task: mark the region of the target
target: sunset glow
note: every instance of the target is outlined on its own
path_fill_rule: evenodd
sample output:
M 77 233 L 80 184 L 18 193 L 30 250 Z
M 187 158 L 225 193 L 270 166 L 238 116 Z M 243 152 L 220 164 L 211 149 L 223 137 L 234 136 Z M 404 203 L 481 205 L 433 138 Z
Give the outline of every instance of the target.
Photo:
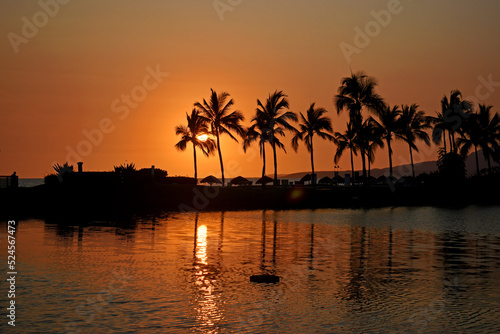
M 200 141 L 204 142 L 208 139 L 208 135 L 207 134 L 204 134 L 197 136 L 197 139 Z
M 15 170 L 20 177 L 41 177 L 53 172 L 52 165 L 58 163 L 84 161 L 85 170 L 111 170 L 115 165 L 128 161 L 141 168 L 153 165 L 168 171 L 169 175 L 193 176 L 191 155 L 178 152 L 174 147 L 178 140 L 172 127 L 184 123 L 186 112 L 191 110 L 194 102 L 208 98 L 210 89 L 229 92 L 235 103 L 232 110 L 240 110 L 245 117 L 244 126 L 248 127 L 255 111 L 257 99 L 263 100 L 275 90 L 283 90 L 289 97 L 291 112 L 304 112 L 312 102 L 327 110 L 335 131 L 345 131 L 347 113 L 338 116 L 332 101 L 342 78 L 361 69 L 378 80 L 377 92 L 391 105 L 417 103 L 429 116 L 440 110 L 440 98 L 454 89 L 460 89 L 465 97 L 500 108 L 500 66 L 500 22 L 497 18 L 500 8 L 499 2 L 441 1 L 437 2 L 393 1 L 355 1 L 307 2 L 296 0 L 270 2 L 262 0 L 240 2 L 216 8 L 211 1 L 198 3 L 152 0 L 146 5 L 136 2 L 107 1 L 103 3 L 75 2 L 59 4 L 56 15 L 48 15 L 38 2 L 20 2 L 9 0 L 0 5 L 1 58 L 0 95 L 0 175 L 9 175 Z M 259 176 L 262 166 L 258 146 L 253 146 L 244 154 L 241 143 L 222 135 L 221 140 L 225 160 L 233 162 L 227 176 Z M 310 170 L 309 156 L 305 148 L 293 153 L 289 134 L 282 140 L 287 151 L 277 151 L 280 174 Z M 334 143 L 318 140 L 315 148 L 316 170 L 333 170 Z M 199 156 L 198 169 L 199 176 L 209 175 L 220 169 L 218 158 Z M 406 144 L 394 141 L 394 166 L 409 163 Z M 437 159 L 436 145 L 414 153 L 415 163 Z M 387 149 L 378 149 L 372 169 L 388 167 Z M 350 169 L 350 157 L 344 156 L 337 164 L 342 172 Z M 355 156 L 356 169 L 361 169 L 361 160 Z M 272 155 L 267 155 L 268 166 L 272 166 Z M 457 23 L 456 18 L 466 18 Z

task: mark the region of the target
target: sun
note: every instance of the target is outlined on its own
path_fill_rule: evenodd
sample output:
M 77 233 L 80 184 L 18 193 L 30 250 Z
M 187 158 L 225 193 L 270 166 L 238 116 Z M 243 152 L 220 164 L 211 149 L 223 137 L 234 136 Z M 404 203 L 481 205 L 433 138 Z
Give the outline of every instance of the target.
M 204 142 L 208 139 L 208 135 L 206 134 L 200 134 L 202 135 L 198 135 L 196 138 L 200 141 Z

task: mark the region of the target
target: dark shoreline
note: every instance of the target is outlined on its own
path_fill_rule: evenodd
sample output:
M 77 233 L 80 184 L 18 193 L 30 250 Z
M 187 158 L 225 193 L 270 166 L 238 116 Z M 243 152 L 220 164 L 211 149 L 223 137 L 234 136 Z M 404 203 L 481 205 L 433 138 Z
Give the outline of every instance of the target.
M 82 185 L 77 186 L 59 185 L 43 185 L 31 188 L 0 189 L 0 199 L 2 206 L 0 213 L 0 219 L 15 219 L 65 217 L 72 217 L 84 219 L 95 219 L 100 218 L 111 219 L 122 216 L 159 214 L 163 212 L 259 210 L 263 209 L 278 210 L 331 208 L 366 208 L 412 206 L 437 206 L 458 208 L 470 205 L 500 205 L 500 183 L 498 177 L 491 177 L 466 182 L 436 185 L 391 185 L 387 184 L 366 186 L 338 187 L 325 186 L 265 187 L 219 187 L 150 183 L 130 185 L 108 186 Z

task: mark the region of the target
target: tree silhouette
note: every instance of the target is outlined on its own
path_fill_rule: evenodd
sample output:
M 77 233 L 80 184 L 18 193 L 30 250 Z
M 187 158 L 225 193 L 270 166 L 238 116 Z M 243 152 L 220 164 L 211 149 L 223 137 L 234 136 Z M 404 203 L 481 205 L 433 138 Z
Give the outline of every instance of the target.
M 371 117 L 370 117 L 366 123 L 367 136 L 366 149 L 366 154 L 368 165 L 368 179 L 371 175 L 371 165 L 375 160 L 375 152 L 378 147 L 384 148 L 384 142 L 383 140 L 385 131 L 381 124 Z
M 451 151 L 447 153 L 442 148 L 438 152 L 438 158 L 437 165 L 440 176 L 440 181 L 444 182 L 448 184 L 455 184 L 464 180 L 465 180 L 466 170 L 464 159 L 461 155 L 455 152 Z
M 335 132 L 334 137 L 334 143 L 338 146 L 334 158 L 334 162 L 337 164 L 342 156 L 346 149 L 350 150 L 351 173 L 351 177 L 354 177 L 354 164 L 353 155 L 357 155 L 357 150 L 358 148 L 356 144 L 356 138 L 357 134 L 350 121 L 348 122 L 346 131 L 343 133 Z
M 266 162 L 265 147 L 265 143 L 269 141 L 269 127 L 267 119 L 263 113 L 258 113 L 258 111 L 252 120 L 251 126 L 247 129 L 245 138 L 243 144 L 243 148 L 245 152 L 248 148 L 253 142 L 258 141 L 259 144 L 260 154 L 263 160 L 262 177 L 263 179 L 265 176 Z M 263 182 L 263 187 L 265 184 Z
M 398 130 L 399 123 L 398 122 L 399 118 L 401 115 L 401 111 L 397 105 L 392 108 L 384 105 L 382 109 L 377 109 L 377 113 L 380 121 L 380 124 L 383 130 L 383 139 L 385 139 L 387 144 L 389 157 L 389 161 L 390 177 L 393 177 L 392 153 L 391 143 L 393 136 Z
M 358 127 L 357 131 L 357 135 L 355 139 L 355 143 L 360 151 L 362 162 L 363 182 L 366 182 L 367 178 L 366 165 L 366 158 L 368 158 L 368 164 L 370 164 L 370 158 L 373 163 L 373 153 L 377 146 L 383 146 L 382 135 L 382 129 L 379 123 L 371 117 L 369 117 Z
M 230 132 L 234 132 L 241 137 L 244 137 L 245 131 L 241 124 L 244 119 L 243 114 L 238 110 L 230 112 L 230 110 L 234 103 L 233 99 L 229 99 L 230 94 L 224 91 L 219 95 L 211 88 L 211 95 L 208 101 L 208 103 L 204 98 L 203 103 L 195 102 L 194 106 L 200 111 L 200 117 L 208 124 L 210 124 L 210 133 L 216 137 L 216 144 L 218 152 L 221 169 L 222 181 L 222 186 L 225 187 L 224 169 L 220 141 L 220 135 L 225 134 L 237 142 L 238 142 L 237 138 Z
M 297 122 L 297 115 L 293 112 L 289 111 L 283 112 L 283 110 L 289 108 L 289 103 L 285 94 L 281 91 L 276 91 L 272 94 L 270 94 L 266 101 L 265 105 L 259 100 L 257 100 L 258 107 L 257 110 L 257 117 L 262 117 L 266 120 L 268 127 L 267 131 L 268 135 L 268 140 L 270 143 L 273 150 L 274 168 L 274 184 L 277 184 L 277 160 L 276 149 L 277 147 L 282 149 L 286 152 L 285 148 L 277 136 L 285 136 L 285 130 L 295 132 L 297 131 L 293 126 L 289 124 L 289 121 Z
M 442 117 L 446 125 L 445 127 L 448 132 L 450 144 L 450 151 L 456 152 L 457 148 L 455 140 L 455 134 L 457 130 L 461 127 L 464 119 L 468 118 L 473 108 L 473 104 L 471 102 L 462 99 L 462 93 L 458 90 L 451 90 L 449 99 L 445 94 L 441 100 L 441 105 Z
M 428 145 L 430 145 L 430 138 L 426 130 L 431 127 L 429 118 L 425 116 L 424 112 L 418 110 L 419 107 L 416 103 L 411 105 L 402 105 L 402 113 L 400 119 L 400 126 L 396 135 L 408 143 L 409 147 L 412 170 L 412 176 L 415 177 L 413 158 L 412 150 L 419 151 L 415 144 L 417 140 L 423 140 Z
M 196 148 L 199 148 L 205 156 L 208 156 L 214 152 L 216 145 L 214 140 L 210 138 L 203 140 L 199 139 L 199 136 L 208 134 L 209 130 L 203 118 L 201 118 L 198 110 L 193 109 L 190 115 L 186 113 L 187 125 L 179 125 L 175 127 L 176 136 L 181 134 L 182 138 L 175 146 L 178 150 L 183 151 L 186 149 L 188 143 L 192 143 L 193 147 L 194 163 L 194 177 L 197 181 L 197 165 Z
M 64 174 L 71 173 L 73 172 L 73 165 L 69 165 L 69 164 L 70 163 L 66 162 L 62 165 L 61 165 L 58 163 L 57 163 L 52 166 L 55 171 L 58 178 L 60 182 L 62 182 Z
M 328 111 L 323 108 L 315 108 L 315 103 L 312 103 L 306 112 L 306 116 L 300 112 L 301 122 L 299 125 L 299 130 L 292 139 L 292 146 L 296 152 L 298 148 L 298 141 L 303 140 L 308 151 L 311 155 L 311 165 L 312 173 L 311 175 L 312 183 L 315 184 L 314 171 L 314 157 L 313 138 L 315 134 L 324 139 L 334 141 L 334 137 L 330 134 L 333 132 L 331 121 L 328 117 L 323 115 Z
M 500 118 L 498 114 L 491 115 L 492 105 L 488 106 L 484 104 L 480 104 L 478 113 L 474 113 L 465 121 L 461 133 L 460 131 L 461 137 L 457 140 L 457 144 L 460 149 L 460 154 L 465 157 L 473 146 L 475 151 L 476 167 L 477 173 L 479 176 L 479 166 L 477 148 L 479 147 L 483 150 L 483 154 L 488 164 L 488 172 L 491 173 L 491 157 L 496 158 L 500 147 Z
M 430 123 L 434 125 L 432 135 L 432 140 L 435 144 L 440 145 L 443 141 L 443 146 L 444 154 L 448 153 L 447 152 L 446 137 L 446 131 L 449 131 L 450 125 L 446 120 L 442 112 L 436 112 L 436 116 L 428 116 Z M 449 134 L 450 139 L 451 140 L 451 133 Z M 452 142 L 450 141 L 450 147 Z
M 375 93 L 375 87 L 378 85 L 376 79 L 368 76 L 363 72 L 361 71 L 344 78 L 341 81 L 341 85 L 338 89 L 338 94 L 334 96 L 334 101 L 338 115 L 346 108 L 349 113 L 349 118 L 352 125 L 359 125 L 363 122 L 361 116 L 363 107 L 374 112 L 383 108 L 384 104 L 382 97 Z
M 488 172 L 491 173 L 491 158 L 493 158 L 496 162 L 500 162 L 500 117 L 498 113 L 491 115 L 492 106 L 487 106 L 483 104 L 479 106 L 479 122 L 480 126 L 483 130 L 483 134 L 484 136 L 481 142 L 480 146 L 482 149 L 486 159 L 488 163 Z

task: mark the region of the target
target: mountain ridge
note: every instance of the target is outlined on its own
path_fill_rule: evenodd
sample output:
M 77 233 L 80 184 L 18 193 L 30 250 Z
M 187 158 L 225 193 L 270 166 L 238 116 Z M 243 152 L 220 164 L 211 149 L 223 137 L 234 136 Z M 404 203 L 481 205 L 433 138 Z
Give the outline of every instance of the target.
M 416 163 L 414 164 L 415 172 L 415 176 L 424 173 L 429 173 L 437 171 L 437 163 L 436 159 L 431 161 L 427 161 Z M 412 171 L 411 168 L 411 164 L 402 164 L 404 165 L 393 166 L 393 175 L 399 178 L 405 176 L 411 175 Z M 467 156 L 465 160 L 467 175 L 470 176 L 476 173 L 475 152 L 473 152 Z M 310 173 L 312 171 L 301 171 L 303 172 L 298 172 L 286 174 L 278 174 L 278 178 L 285 179 L 300 179 L 305 175 Z M 389 176 L 389 167 L 384 168 L 379 168 L 371 169 L 370 175 L 377 178 L 384 175 Z M 478 151 L 479 168 L 482 169 L 487 168 L 487 162 L 482 153 L 482 150 Z M 326 171 L 316 171 L 317 177 L 319 179 L 326 176 L 330 177 L 334 176 L 334 170 Z M 347 173 L 351 174 L 351 170 L 342 170 L 338 172 L 342 177 Z M 492 161 L 492 167 L 500 165 Z M 360 174 L 361 176 L 363 170 L 355 169 Z M 268 174 L 268 176 L 272 178 L 274 174 Z

